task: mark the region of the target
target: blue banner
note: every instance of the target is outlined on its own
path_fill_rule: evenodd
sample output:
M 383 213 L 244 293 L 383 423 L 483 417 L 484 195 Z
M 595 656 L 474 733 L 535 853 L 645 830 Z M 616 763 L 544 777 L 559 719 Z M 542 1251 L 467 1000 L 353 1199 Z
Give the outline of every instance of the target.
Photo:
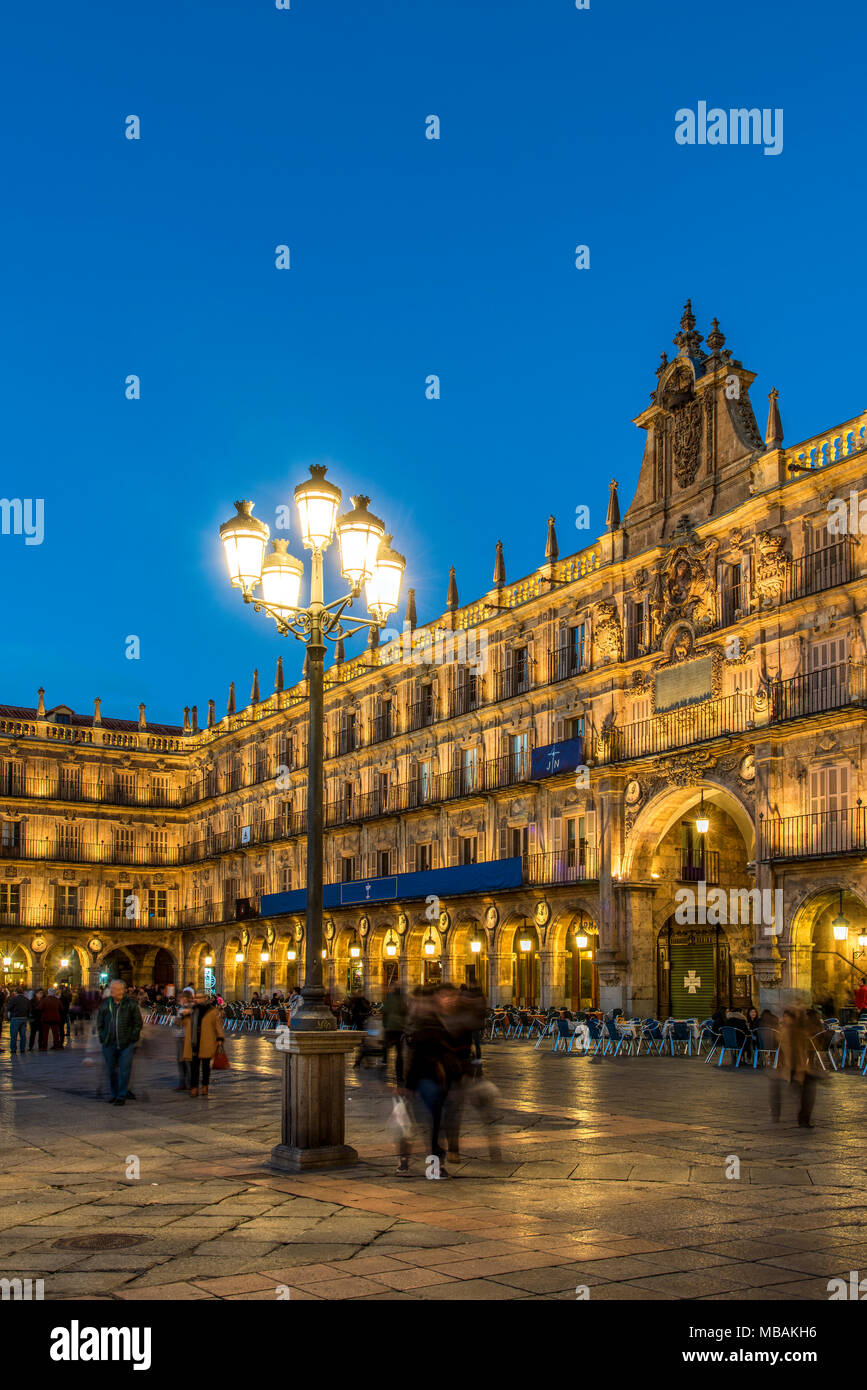
M 402 899 L 419 899 L 434 895 L 441 898 L 481 891 L 490 892 L 518 888 L 522 883 L 522 859 L 518 856 L 506 859 L 420 872 L 325 885 L 323 896 L 324 907 L 329 909 Z M 292 913 L 298 915 L 306 910 L 306 889 L 263 895 L 260 904 L 260 917 Z
M 580 737 L 563 741 L 532 750 L 530 779 L 535 780 L 574 770 L 583 765 L 583 741 Z

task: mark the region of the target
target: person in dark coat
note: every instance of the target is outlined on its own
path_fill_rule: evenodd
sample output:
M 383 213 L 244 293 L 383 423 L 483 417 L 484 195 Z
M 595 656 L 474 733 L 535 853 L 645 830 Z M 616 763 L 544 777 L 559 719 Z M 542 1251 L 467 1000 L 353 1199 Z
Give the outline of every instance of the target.
M 143 1022 L 140 1009 L 134 998 L 126 993 L 125 984 L 116 978 L 111 983 L 109 996 L 102 1001 L 97 1018 L 97 1030 L 107 1069 L 111 1103 L 118 1106 L 125 1104 L 127 1099 L 135 1099 L 134 1093 L 130 1092 L 129 1085 L 135 1045 L 141 1033 Z
M 40 1021 L 44 991 L 36 988 L 30 1001 L 29 1017 L 30 1033 L 29 1031 L 28 1051 L 32 1051 L 39 1040 L 40 1028 Z
M 47 1050 L 48 1032 L 52 1033 L 53 1050 L 59 1050 L 63 1045 L 61 1034 L 62 1010 L 60 1000 L 52 989 L 43 997 L 40 1015 L 40 1035 L 39 1050 Z
M 450 1088 L 460 1077 L 460 1064 L 440 1014 L 435 989 L 421 989 L 414 995 L 410 1008 L 407 1037 L 409 1060 L 404 1086 L 414 1099 L 417 1118 L 429 1131 L 426 1175 L 436 1180 L 450 1177 L 445 1167 L 445 1152 L 440 1141 L 445 1103 Z M 400 1141 L 400 1155 L 397 1173 L 401 1176 L 409 1176 L 409 1142 L 405 1138 Z

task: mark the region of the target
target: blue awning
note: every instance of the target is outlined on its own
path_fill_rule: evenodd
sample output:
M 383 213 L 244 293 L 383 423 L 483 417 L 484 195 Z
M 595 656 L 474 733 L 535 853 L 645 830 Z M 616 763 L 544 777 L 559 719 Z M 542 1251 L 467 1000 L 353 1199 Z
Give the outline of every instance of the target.
M 468 865 L 325 885 L 323 897 L 324 907 L 329 909 L 405 899 L 421 899 L 433 896 L 444 898 L 476 892 L 491 892 L 519 888 L 522 883 L 522 861 L 520 855 L 511 858 Z M 263 895 L 260 902 L 260 917 L 303 913 L 306 908 L 306 888 L 286 892 Z

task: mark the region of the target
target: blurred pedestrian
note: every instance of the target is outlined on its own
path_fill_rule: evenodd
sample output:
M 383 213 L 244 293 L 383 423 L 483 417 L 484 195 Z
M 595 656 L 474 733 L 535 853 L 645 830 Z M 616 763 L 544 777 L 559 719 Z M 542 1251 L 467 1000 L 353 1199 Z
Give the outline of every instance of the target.
M 180 995 L 177 1016 L 182 1025 L 177 1034 L 176 1048 L 178 1071 L 178 1083 L 174 1089 L 181 1091 L 189 1090 L 190 1085 L 190 1063 L 184 1060 L 184 1054 L 186 1038 L 183 1022 L 189 1015 L 195 1003 L 195 991 L 187 985 Z
M 429 1133 L 426 1160 L 426 1176 L 437 1181 L 450 1176 L 445 1167 L 445 1153 L 440 1140 L 445 1104 L 449 1089 L 455 1078 L 455 1055 L 441 1017 L 434 990 L 424 986 L 414 993 L 410 1006 L 407 1037 L 409 1059 L 404 1086 L 413 1097 L 417 1119 Z M 408 1137 L 400 1139 L 398 1176 L 409 1176 L 410 1143 Z
M 779 1059 L 778 1068 L 771 1072 L 771 1119 L 777 1123 L 781 1116 L 781 1083 L 785 1081 L 795 1087 L 799 1095 L 798 1125 L 802 1127 L 812 1127 L 811 1119 L 815 1097 L 816 1078 L 808 1022 L 804 1008 L 790 1007 L 785 1009 L 781 1020 Z
M 203 993 L 196 993 L 192 1007 L 184 1020 L 184 1038 L 183 1061 L 190 1063 L 190 1097 L 199 1096 L 199 1082 L 201 1077 L 201 1094 L 208 1097 L 211 1064 L 217 1050 L 223 1046 L 224 1036 L 220 1014 L 214 1003 Z
M 382 1009 L 383 1041 L 383 1057 L 387 1075 L 389 1054 L 393 1047 L 395 1055 L 395 1084 L 400 1088 L 403 1084 L 404 1076 L 403 1053 L 403 1039 L 407 1018 L 407 1002 L 403 991 L 399 985 L 394 985 L 385 998 Z
M 127 994 L 123 980 L 116 979 L 111 982 L 108 996 L 100 1006 L 97 1018 L 97 1030 L 106 1066 L 110 1093 L 109 1103 L 119 1106 L 124 1105 L 128 1099 L 136 1099 L 129 1087 L 135 1045 L 141 1033 L 143 1022 L 141 1012 L 134 998 Z

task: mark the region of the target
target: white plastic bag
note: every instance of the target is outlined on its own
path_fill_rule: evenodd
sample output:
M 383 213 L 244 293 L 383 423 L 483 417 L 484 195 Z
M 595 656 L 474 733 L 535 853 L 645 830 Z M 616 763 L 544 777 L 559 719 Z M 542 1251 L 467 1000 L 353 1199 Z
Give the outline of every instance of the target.
M 394 1097 L 392 1110 L 386 1125 L 387 1131 L 391 1138 L 398 1139 L 405 1138 L 410 1132 L 412 1128 L 412 1121 L 406 1104 L 402 1097 Z

